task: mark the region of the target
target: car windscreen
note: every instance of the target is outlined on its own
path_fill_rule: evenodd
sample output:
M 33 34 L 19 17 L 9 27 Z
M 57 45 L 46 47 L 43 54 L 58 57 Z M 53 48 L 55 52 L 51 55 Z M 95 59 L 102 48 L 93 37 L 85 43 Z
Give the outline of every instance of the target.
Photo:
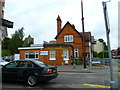
M 48 65 L 40 61 L 37 61 L 37 60 L 33 62 L 42 67 L 48 66 Z

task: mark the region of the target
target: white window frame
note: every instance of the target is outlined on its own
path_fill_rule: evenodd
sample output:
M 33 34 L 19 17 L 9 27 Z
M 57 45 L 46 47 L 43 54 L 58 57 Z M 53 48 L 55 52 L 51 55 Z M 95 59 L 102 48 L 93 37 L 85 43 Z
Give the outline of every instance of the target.
M 48 60 L 56 60 L 56 50 L 52 49 L 51 48 L 50 52 L 49 56 L 50 54 L 50 59 Z
M 73 35 L 65 35 L 64 38 L 64 42 L 73 42 Z
M 79 49 L 74 49 L 74 57 L 77 58 L 79 57 Z M 76 56 L 76 54 L 77 54 L 77 55 Z
M 25 59 L 39 59 L 39 52 L 37 51 L 26 51 L 25 54 Z M 36 58 L 30 58 L 30 52 L 34 53 L 35 57 Z M 37 54 L 37 58 L 36 56 Z
M 69 50 L 68 49 L 64 49 L 63 52 L 63 57 L 64 55 L 63 59 L 65 60 L 69 60 Z

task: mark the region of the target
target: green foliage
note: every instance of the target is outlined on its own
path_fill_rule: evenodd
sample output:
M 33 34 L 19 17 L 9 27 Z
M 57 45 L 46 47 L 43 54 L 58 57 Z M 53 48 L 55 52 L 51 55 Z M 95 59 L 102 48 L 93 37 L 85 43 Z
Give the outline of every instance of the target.
M 108 50 L 103 50 L 105 51 L 102 51 L 98 53 L 97 52 L 93 52 L 93 57 L 106 58 L 108 58 L 109 57 L 108 52 Z
M 93 52 L 93 57 L 98 57 L 98 53 L 97 52 Z
M 108 50 L 108 47 L 105 42 L 103 42 L 104 46 L 104 50 Z
M 3 49 L 2 52 L 2 56 L 11 56 L 12 55 L 8 49 Z
M 100 41 L 102 44 L 104 41 L 104 40 L 100 38 L 100 39 L 97 40 Z
M 12 38 L 16 38 L 16 37 L 20 39 L 21 40 L 23 40 L 24 34 L 23 30 L 24 32 L 24 28 L 23 27 L 20 29 L 16 30 L 14 34 L 12 34 Z
M 98 55 L 99 58 L 108 58 L 109 57 L 108 52 L 108 50 L 106 50 L 99 52 Z
M 24 36 L 24 31 L 23 33 L 24 29 L 23 27 L 20 29 L 16 30 L 14 34 L 12 34 L 12 38 L 8 38 L 8 37 L 3 40 L 2 43 L 2 48 L 3 50 L 2 55 L 4 56 L 6 52 L 6 55 L 10 56 L 8 55 L 14 55 L 15 53 L 19 53 L 18 48 L 18 47 L 22 47 L 24 42 L 23 40 Z M 4 49 L 5 49 L 5 50 L 4 51 Z
M 10 43 L 10 39 L 11 38 L 7 37 L 3 39 L 5 40 L 2 41 L 2 49 L 8 49 Z
M 12 55 L 16 53 L 19 53 L 18 48 L 18 47 L 22 47 L 23 46 L 23 42 L 24 32 L 23 33 L 24 28 L 23 27 L 20 29 L 17 30 L 19 31 L 15 31 L 15 32 L 12 36 L 11 40 L 10 41 L 10 47 L 9 48 L 10 52 Z
M 100 41 L 102 44 L 103 42 L 104 48 L 104 50 L 108 50 L 108 46 L 107 46 L 105 41 L 104 43 L 104 40 L 100 38 L 100 39 L 97 40 Z

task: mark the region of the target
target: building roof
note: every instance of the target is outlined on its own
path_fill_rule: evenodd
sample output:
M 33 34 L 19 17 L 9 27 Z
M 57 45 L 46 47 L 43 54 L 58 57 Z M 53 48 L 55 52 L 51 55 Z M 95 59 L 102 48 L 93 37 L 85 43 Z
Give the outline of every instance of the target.
M 61 30 L 57 35 L 55 38 L 56 40 L 57 38 L 64 29 L 66 26 L 66 25 L 70 25 L 78 34 L 80 34 L 81 38 L 82 37 L 80 33 L 75 29 L 75 26 L 70 24 L 68 21 Z
M 69 46 L 73 47 L 73 45 L 65 43 L 60 43 L 62 44 L 46 44 L 42 45 L 45 47 L 46 46 Z
M 19 47 L 18 50 L 22 50 L 31 49 L 41 49 L 45 47 Z

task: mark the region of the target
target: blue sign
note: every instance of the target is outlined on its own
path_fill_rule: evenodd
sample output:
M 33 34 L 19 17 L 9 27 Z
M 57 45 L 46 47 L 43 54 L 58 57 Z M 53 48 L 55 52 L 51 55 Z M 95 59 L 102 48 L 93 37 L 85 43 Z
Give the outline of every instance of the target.
M 48 51 L 40 51 L 40 55 L 48 55 Z

